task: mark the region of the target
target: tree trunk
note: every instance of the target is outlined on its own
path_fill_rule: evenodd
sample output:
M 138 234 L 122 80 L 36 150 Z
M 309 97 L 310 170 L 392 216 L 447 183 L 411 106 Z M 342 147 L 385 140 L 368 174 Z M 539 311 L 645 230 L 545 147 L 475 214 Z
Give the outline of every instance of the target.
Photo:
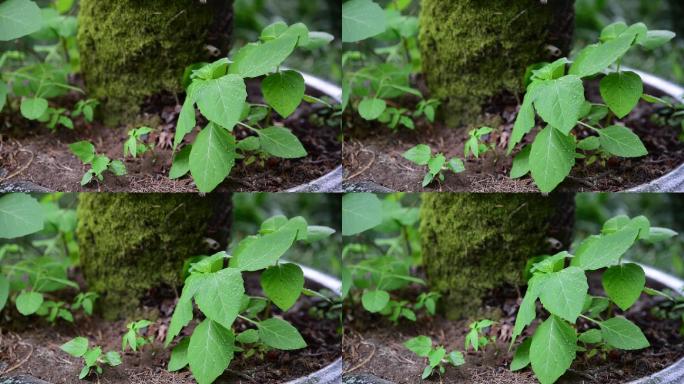
M 423 260 L 430 288 L 443 294 L 442 306 L 449 318 L 457 318 L 475 314 L 481 307 L 481 299 L 494 288 L 507 284 L 522 284 L 522 273 L 528 258 L 545 254 L 552 254 L 569 247 L 574 224 L 574 196 L 570 194 L 559 194 L 546 197 L 532 194 L 449 194 L 427 193 L 422 196 L 420 226 Z
M 232 28 L 232 0 L 210 0 L 205 5 L 196 0 L 118 0 L 114 1 L 80 0 L 78 42 L 81 55 L 81 64 L 88 95 L 104 102 L 101 111 L 106 123 L 113 124 L 131 119 L 139 113 L 139 106 L 146 97 L 166 91 L 175 92 L 183 91 L 180 84 L 184 69 L 192 63 L 216 59 L 215 46 L 224 57 L 228 53 Z
M 79 220 L 77 231 L 79 242 L 81 266 L 89 289 L 101 294 L 100 305 L 106 318 L 113 319 L 130 315 L 139 306 L 140 300 L 153 288 L 166 286 L 175 287 L 182 283 L 182 268 L 185 260 L 193 256 L 210 254 L 226 249 L 232 220 L 231 211 L 232 203 L 230 194 L 212 194 L 204 197 L 194 194 L 114 194 L 95 193 L 80 195 L 77 212 Z
M 496 96 L 508 92 L 517 94 L 523 91 L 523 78 L 527 67 L 535 63 L 554 60 L 569 53 L 574 29 L 574 0 L 550 0 L 546 5 L 537 0 L 458 0 L 454 1 L 434 0 L 421 0 L 420 35 L 423 69 L 432 97 L 443 100 L 442 113 L 448 124 L 454 125 L 474 123 L 481 121 L 482 108 Z

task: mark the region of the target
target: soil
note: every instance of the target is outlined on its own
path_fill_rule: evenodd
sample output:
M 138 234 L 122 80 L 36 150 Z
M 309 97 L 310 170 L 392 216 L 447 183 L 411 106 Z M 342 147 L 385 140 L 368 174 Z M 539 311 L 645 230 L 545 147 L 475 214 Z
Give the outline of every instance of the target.
M 419 318 L 415 323 L 402 321 L 397 327 L 377 316 L 373 316 L 357 307 L 346 308 L 345 331 L 343 346 L 344 375 L 368 373 L 399 384 L 421 383 L 420 377 L 427 360 L 416 356 L 402 345 L 406 340 L 419 335 L 426 335 L 432 338 L 434 344 L 444 345 L 447 351 L 456 350 L 463 351 L 466 334 L 472 321 L 488 317 L 498 322 L 489 329 L 489 334 L 497 337 L 497 345 L 489 345 L 484 351 L 474 352 L 471 348 L 465 355 L 466 364 L 457 368 L 448 366 L 441 382 L 446 383 L 491 384 L 528 384 L 537 383 L 529 367 L 521 371 L 511 372 L 509 368 L 515 349 L 508 353 L 508 348 L 517 310 L 522 298 L 516 288 L 511 286 L 495 289 L 484 302 L 483 315 L 458 321 L 450 321 L 440 316 Z M 652 374 L 665 368 L 684 356 L 684 341 L 679 335 L 681 321 L 660 319 L 651 314 L 651 309 L 664 299 L 644 295 L 625 315 L 640 327 L 652 345 L 648 348 L 636 351 L 610 351 L 605 359 L 584 357 L 581 352 L 569 371 L 557 381 L 562 384 L 596 383 L 607 384 L 623 383 Z M 592 274 L 589 280 L 592 294 L 602 294 L 599 274 Z M 583 331 L 590 328 L 590 324 L 580 320 L 578 330 Z M 531 336 L 534 332 L 536 325 L 525 330 L 523 336 Z M 648 281 L 647 286 L 659 289 L 664 287 Z M 403 292 L 408 297 L 416 297 L 418 289 L 413 292 Z M 440 382 L 437 374 L 426 382 Z M 543 312 L 538 304 L 538 314 Z
M 456 128 L 437 121 L 433 124 L 417 119 L 415 131 L 401 127 L 395 133 L 379 122 L 369 122 L 362 119 L 349 109 L 345 116 L 345 137 L 343 159 L 345 185 L 361 182 L 369 182 L 398 191 L 505 192 L 539 192 L 529 175 L 519 179 L 509 179 L 513 156 L 506 156 L 506 150 L 521 100 L 512 95 L 502 95 L 484 108 L 483 125 Z M 569 177 L 558 187 L 556 191 L 620 191 L 646 183 L 665 175 L 684 162 L 684 143 L 678 140 L 682 127 L 660 125 L 651 120 L 652 115 L 666 115 L 670 109 L 641 101 L 632 113 L 622 120 L 623 124 L 631 128 L 642 140 L 649 153 L 646 157 L 630 159 L 624 158 L 610 158 L 606 163 L 605 167 L 598 162 L 587 166 L 583 160 L 578 160 Z M 466 171 L 458 175 L 446 170 L 444 183 L 437 179 L 425 189 L 420 186 L 428 167 L 418 166 L 401 157 L 403 153 L 417 144 L 428 144 L 434 152 L 444 153 L 448 159 L 454 157 L 463 158 L 463 151 L 469 130 L 485 125 L 498 128 L 484 140 L 495 147 L 495 151 L 491 151 L 478 159 L 469 158 L 465 163 Z M 592 81 L 586 88 L 587 99 L 599 103 L 598 81 Z M 398 105 L 409 108 L 417 103 L 412 96 L 397 101 Z M 579 140 L 591 133 L 585 128 L 574 128 Z M 532 143 L 539 127 L 523 139 L 523 144 Z M 413 82 L 424 94 L 428 94 L 426 87 L 420 78 Z M 657 96 L 664 96 L 660 91 L 646 87 L 645 93 Z M 541 128 L 541 121 L 536 125 Z
M 61 383 L 77 384 L 84 382 L 77 379 L 82 366 L 80 359 L 73 358 L 59 349 L 60 345 L 77 336 L 86 336 L 93 343 L 102 346 L 104 351 L 120 351 L 121 339 L 126 329 L 127 321 L 107 322 L 96 316 L 84 318 L 79 311 L 73 324 L 59 321 L 54 327 L 36 316 L 28 319 L 16 314 L 14 322 L 9 322 L 7 318 L 2 319 L 0 330 L 0 377 L 25 374 L 56 384 Z M 238 353 L 227 371 L 214 383 L 221 384 L 251 384 L 255 383 L 272 384 L 281 383 L 307 375 L 320 369 L 340 357 L 341 338 L 338 332 L 339 324 L 339 314 L 321 318 L 309 314 L 311 310 L 317 308 L 325 313 L 329 308 L 326 302 L 318 298 L 302 296 L 296 305 L 285 314 L 275 312 L 299 329 L 309 347 L 295 351 L 267 351 L 262 358 L 257 355 L 246 359 Z M 170 357 L 170 349 L 164 349 L 163 343 L 176 299 L 168 295 L 174 291 L 169 289 L 154 293 L 145 299 L 141 318 L 155 319 L 146 334 L 155 336 L 155 343 L 143 347 L 142 352 L 134 353 L 129 350 L 122 355 L 123 363 L 116 367 L 103 367 L 103 375 L 98 378 L 94 375 L 88 376 L 87 381 L 100 383 L 155 384 L 190 384 L 195 382 L 187 368 L 175 373 L 167 372 L 166 367 Z M 245 280 L 248 294 L 259 294 L 258 277 L 252 276 Z M 183 337 L 189 335 L 198 321 L 194 320 L 182 333 Z M 234 326 L 237 331 L 247 328 L 247 324 L 238 320 Z M 308 288 L 320 290 L 319 285 L 307 283 Z
M 70 130 L 60 126 L 54 133 L 40 123 L 26 120 L 17 113 L 7 113 L 7 106 L 0 116 L 0 188 L 4 184 L 27 182 L 55 191 L 74 192 L 85 191 L 124 192 L 194 192 L 198 190 L 188 175 L 179 180 L 172 180 L 168 178 L 173 156 L 172 145 L 175 128 L 182 101 L 172 94 L 160 94 L 150 98 L 141 108 L 141 114 L 135 124 L 113 128 L 105 126 L 96 120 L 93 124 L 87 124 L 80 118 L 75 119 L 75 130 Z M 216 191 L 282 191 L 314 180 L 330 172 L 340 164 L 342 146 L 338 139 L 339 125 L 331 115 L 332 110 L 319 104 L 302 103 L 298 110 L 285 120 L 274 115 L 274 124 L 289 127 L 303 144 L 309 155 L 300 159 L 269 159 L 248 165 L 239 160 L 224 183 L 217 187 Z M 103 182 L 94 181 L 84 187 L 79 184 L 83 174 L 89 167 L 82 164 L 68 149 L 67 145 L 85 139 L 95 144 L 97 154 L 104 154 L 113 159 L 123 159 L 123 145 L 127 138 L 127 130 L 147 125 L 156 129 L 146 139 L 146 143 L 154 146 L 154 150 L 136 158 L 125 159 L 128 175 L 119 178 L 106 171 Z M 251 79 L 248 83 L 248 100 L 253 103 L 262 103 L 258 81 Z M 71 94 L 50 103 L 70 109 L 77 102 L 77 96 Z M 236 127 L 234 131 L 236 138 L 241 139 L 253 133 L 242 127 Z M 199 131 L 197 127 L 183 142 L 190 143 Z M 207 121 L 197 112 L 198 127 L 204 127 Z M 320 92 L 307 88 L 307 94 L 319 97 L 323 96 Z

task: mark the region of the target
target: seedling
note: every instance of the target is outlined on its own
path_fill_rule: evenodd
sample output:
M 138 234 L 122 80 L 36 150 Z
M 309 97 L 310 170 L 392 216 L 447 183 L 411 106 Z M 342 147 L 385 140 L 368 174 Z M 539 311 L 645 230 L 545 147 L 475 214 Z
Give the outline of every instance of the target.
M 94 145 L 87 141 L 81 141 L 69 145 L 70 150 L 85 164 L 90 164 L 91 168 L 83 175 L 81 182 L 82 186 L 86 185 L 91 182 L 94 176 L 101 181 L 103 180 L 103 173 L 108 170 L 116 176 L 122 176 L 126 174 L 126 169 L 124 163 L 119 160 L 111 160 L 106 156 L 96 154 Z
M 62 345 L 60 347 L 63 351 L 74 357 L 78 357 L 83 358 L 84 365 L 79 375 L 79 379 L 84 380 L 93 370 L 98 375 L 103 374 L 102 365 L 117 366 L 121 364 L 121 357 L 118 352 L 110 351 L 103 355 L 101 346 L 94 346 L 93 348 L 89 348 L 89 341 L 84 337 L 77 337 Z
M 61 318 L 69 322 L 73 323 L 74 319 L 72 314 L 64 302 L 57 302 L 49 300 L 42 301 L 40 308 L 36 311 L 36 315 L 44 317 L 51 323 L 55 324 L 57 318 Z
M 464 149 L 464 158 L 467 159 L 469 154 L 472 154 L 473 157 L 477 158 L 487 152 L 491 149 L 493 149 L 493 145 L 482 142 L 483 137 L 488 135 L 494 130 L 489 127 L 482 127 L 477 129 L 469 131 L 469 138 L 465 144 Z
M 651 227 L 649 220 L 643 216 L 632 218 L 622 215 L 609 220 L 604 224 L 600 234 L 585 239 L 574 251 L 574 256 L 567 252 L 562 252 L 534 264 L 526 292 L 517 314 L 510 346 L 537 317 L 536 308 L 537 298 L 550 314 L 537 328 L 532 337 L 528 337 L 517 349 L 511 366 L 511 370 L 519 370 L 530 364 L 535 375 L 542 384 L 554 383 L 570 367 L 578 351 L 590 350 L 611 349 L 635 350 L 647 348 L 650 344 L 638 326 L 622 316 L 614 315 L 614 306 L 625 312 L 636 302 L 642 292 L 658 292 L 645 286 L 645 273 L 641 266 L 623 261 L 625 252 L 639 240 L 651 243 L 662 241 L 675 236 L 676 232 L 663 228 Z M 596 297 L 588 294 L 587 272 L 604 269 L 601 282 L 608 297 Z M 577 335 L 577 325 L 579 318 L 596 327 Z
M 141 127 L 139 128 L 129 130 L 128 134 L 129 138 L 127 140 L 124 144 L 124 157 L 126 157 L 130 154 L 134 158 L 136 158 L 138 154 L 142 155 L 149 150 L 152 150 L 152 146 L 146 144 L 141 138 L 153 131 L 152 128 L 146 127 Z
M 446 158 L 443 154 L 439 153 L 434 156 L 433 157 L 431 148 L 428 145 L 420 144 L 403 153 L 404 158 L 418 165 L 424 166 L 428 165 L 428 172 L 423 179 L 422 186 L 426 188 L 437 176 L 442 182 L 446 178 L 442 172 L 448 170 L 456 174 L 466 171 L 463 161 L 455 157 L 446 162 Z
M 77 295 L 71 308 L 74 310 L 77 310 L 83 307 L 83 311 L 88 315 L 92 315 L 95 302 L 99 296 L 99 294 L 92 292 L 86 292 L 84 293 L 82 292 Z
M 490 336 L 486 335 L 485 331 L 495 323 L 487 319 L 474 322 L 469 325 L 470 330 L 465 339 L 465 351 L 467 351 L 471 346 L 475 351 L 479 351 L 479 349 L 484 349 L 488 345 L 496 342 L 496 336 L 492 335 Z
M 94 120 L 94 112 L 98 105 L 99 105 L 99 101 L 92 99 L 88 99 L 84 100 L 79 100 L 75 106 L 75 108 L 72 114 L 73 117 L 77 117 L 83 115 L 85 121 L 91 124 Z
M 614 156 L 630 158 L 646 156 L 648 152 L 639 137 L 623 125 L 615 124 L 613 117 L 621 119 L 627 116 L 637 105 L 640 99 L 656 100 L 651 96 L 643 94 L 643 81 L 637 73 L 622 70 L 620 63 L 622 58 L 631 48 L 639 46 L 650 51 L 669 42 L 676 35 L 668 31 L 649 31 L 642 22 L 628 26 L 621 21 L 608 26 L 602 31 L 599 43 L 588 46 L 579 52 L 566 74 L 566 67 L 570 60 L 563 58 L 530 72 L 529 84 L 509 141 L 508 154 L 534 127 L 536 114 L 548 125 L 536 136 L 532 145 L 523 148 L 515 158 L 511 177 L 521 177 L 529 172 L 541 192 L 551 192 L 568 176 L 576 162 L 578 149 L 584 151 L 579 157 L 586 156 L 586 152 L 601 151 Z M 608 73 L 601 79 L 600 92 L 605 104 L 593 104 L 585 100 L 585 91 L 583 81 L 602 73 Z M 580 125 L 597 135 L 578 143 L 572 129 Z
M 459 351 L 452 351 L 447 354 L 446 349 L 442 346 L 433 347 L 433 341 L 427 336 L 422 335 L 412 338 L 404 343 L 405 347 L 420 357 L 427 358 L 429 364 L 425 367 L 421 377 L 423 380 L 427 379 L 437 370 L 440 376 L 444 375 L 448 364 L 457 367 L 465 364 L 463 353 Z
M 127 324 L 128 332 L 122 337 L 122 351 L 125 352 L 128 345 L 133 351 L 136 351 L 144 346 L 153 342 L 153 336 L 144 337 L 140 335 L 141 331 L 148 327 L 152 322 L 145 320 L 141 320 Z

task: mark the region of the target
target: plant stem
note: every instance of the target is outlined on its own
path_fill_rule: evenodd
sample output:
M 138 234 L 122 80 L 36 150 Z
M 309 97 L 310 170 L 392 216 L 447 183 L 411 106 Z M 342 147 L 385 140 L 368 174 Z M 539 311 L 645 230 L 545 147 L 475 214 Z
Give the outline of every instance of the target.
M 238 315 L 238 319 L 239 318 L 250 323 L 254 325 L 258 325 L 258 323 L 248 318 L 241 315 Z
M 599 129 L 596 128 L 592 126 L 581 121 L 578 121 L 579 124 L 590 129 L 595 130 L 593 131 L 599 132 Z
M 601 323 L 599 322 L 598 321 L 584 315 L 580 315 L 581 318 L 585 318 L 584 319 L 594 323 L 598 325 Z

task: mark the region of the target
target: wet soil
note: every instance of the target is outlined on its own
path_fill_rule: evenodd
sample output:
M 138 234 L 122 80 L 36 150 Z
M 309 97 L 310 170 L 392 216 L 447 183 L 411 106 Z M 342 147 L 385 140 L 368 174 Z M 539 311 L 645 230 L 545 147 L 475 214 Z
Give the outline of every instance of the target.
M 84 318 L 79 311 L 73 324 L 61 321 L 52 326 L 38 317 L 24 318 L 13 310 L 12 319 L 7 318 L 8 311 L 3 311 L 4 317 L 0 323 L 0 377 L 27 374 L 54 384 L 63 383 L 73 384 L 84 383 L 77 378 L 82 366 L 80 360 L 72 357 L 60 350 L 59 346 L 77 336 L 86 336 L 93 343 L 102 346 L 104 351 L 120 351 L 122 337 L 126 330 L 127 321 L 108 322 L 96 316 Z M 329 311 L 329 305 L 321 299 L 302 296 L 297 304 L 285 314 L 274 312 L 296 326 L 309 346 L 305 349 L 294 351 L 279 351 L 273 350 L 247 358 L 238 353 L 227 370 L 215 383 L 222 384 L 283 383 L 315 372 L 340 357 L 341 337 L 339 333 L 339 314 L 335 315 Z M 104 367 L 103 376 L 90 375 L 84 382 L 120 384 L 190 384 L 195 382 L 187 368 L 175 373 L 167 372 L 166 367 L 170 357 L 170 349 L 164 349 L 163 344 L 176 299 L 168 295 L 171 289 L 152 293 L 143 302 L 142 315 L 133 320 L 147 318 L 155 322 L 148 328 L 146 336 L 154 336 L 154 343 L 143 347 L 142 352 L 134 353 L 129 350 L 122 355 L 123 363 L 116 367 Z M 248 294 L 260 294 L 257 277 L 251 276 L 245 280 Z M 189 335 L 198 321 L 194 320 L 182 333 L 183 337 Z M 239 331 L 247 328 L 248 324 L 238 320 L 234 327 Z M 319 285 L 307 283 L 308 288 L 321 290 Z M 315 314 L 327 312 L 329 316 L 321 317 Z
M 373 316 L 355 306 L 346 308 L 345 331 L 343 343 L 344 375 L 368 373 L 397 384 L 422 383 L 420 376 L 426 364 L 426 359 L 418 357 L 402 345 L 406 340 L 419 335 L 426 335 L 432 338 L 434 344 L 444 345 L 447 351 L 456 350 L 463 351 L 466 334 L 472 321 L 489 318 L 498 322 L 489 329 L 489 334 L 497 337 L 497 345 L 489 345 L 484 351 L 474 352 L 471 348 L 465 355 L 466 364 L 457 368 L 448 366 L 441 383 L 496 384 L 530 384 L 537 383 L 529 367 L 521 371 L 511 372 L 509 368 L 515 349 L 508 353 L 508 348 L 517 310 L 522 298 L 517 288 L 508 286 L 494 290 L 484 302 L 482 315 L 458 321 L 450 321 L 440 316 L 419 318 L 417 322 L 402 321 L 397 327 L 379 316 Z M 639 301 L 624 315 L 640 327 L 651 344 L 649 348 L 636 351 L 610 351 L 604 360 L 599 357 L 587 358 L 580 352 L 570 370 L 557 382 L 565 384 L 591 383 L 612 384 L 624 383 L 660 371 L 684 356 L 684 339 L 678 334 L 682 321 L 661 319 L 651 313 L 651 309 L 662 303 L 664 299 L 643 295 Z M 602 294 L 599 275 L 590 275 L 590 293 Z M 580 320 L 578 330 L 583 331 L 590 328 L 590 324 Z M 415 298 L 419 292 L 419 288 L 401 294 Z M 533 327 L 526 329 L 523 336 L 527 337 L 534 333 L 536 322 Z M 427 382 L 440 383 L 439 377 L 435 374 Z M 647 282 L 647 286 L 662 289 L 658 284 Z M 537 313 L 544 313 L 539 305 Z
M 126 192 L 193 192 L 198 190 L 188 175 L 179 180 L 168 179 L 173 157 L 172 145 L 175 128 L 182 101 L 171 93 L 153 96 L 142 107 L 138 122 L 127 126 L 107 127 L 97 121 L 89 125 L 80 118 L 75 119 L 75 130 L 70 130 L 60 126 L 54 133 L 40 123 L 28 121 L 15 112 L 8 112 L 7 105 L 0 117 L 0 185 L 21 182 L 29 182 L 54 191 L 75 192 L 83 191 Z M 303 144 L 309 155 L 300 159 L 269 159 L 248 164 L 239 159 L 226 181 L 218 187 L 216 191 L 282 191 L 314 180 L 330 172 L 340 164 L 342 146 L 338 139 L 340 122 L 331 116 L 333 112 L 324 105 L 303 103 L 299 109 L 285 120 L 274 114 L 273 124 L 289 127 Z M 84 187 L 79 184 L 83 174 L 89 167 L 82 164 L 68 149 L 68 144 L 87 139 L 94 144 L 98 154 L 104 154 L 113 159 L 123 159 L 123 145 L 127 138 L 127 130 L 148 125 L 156 130 L 145 138 L 146 144 L 154 146 L 154 151 L 136 159 L 130 157 L 124 160 L 128 172 L 127 176 L 117 177 L 106 171 L 104 182 L 94 181 Z M 248 100 L 253 103 L 262 103 L 258 81 L 248 81 Z M 51 102 L 51 106 L 72 108 L 76 101 L 76 95 L 69 95 Z M 206 126 L 206 120 L 197 112 L 198 127 L 184 139 L 184 143 L 191 143 L 201 127 Z M 236 138 L 241 139 L 253 133 L 242 127 L 236 127 L 234 131 Z M 324 95 L 312 89 L 308 89 L 307 94 L 319 97 Z
M 452 127 L 438 121 L 434 124 L 416 120 L 416 130 L 401 128 L 394 132 L 379 122 L 365 121 L 348 109 L 345 115 L 345 137 L 343 158 L 345 184 L 350 185 L 361 182 L 370 182 L 398 191 L 507 192 L 539 192 L 529 175 L 519 179 L 509 178 L 513 157 L 519 149 L 509 156 L 505 153 L 521 101 L 513 95 L 505 95 L 495 99 L 492 103 L 484 108 L 483 124 L 469 127 Z M 649 154 L 640 158 L 610 158 L 604 166 L 597 162 L 587 166 L 584 160 L 578 160 L 569 177 L 558 187 L 557 191 L 620 191 L 649 182 L 662 176 L 684 163 L 684 142 L 677 140 L 683 129 L 677 126 L 662 126 L 652 120 L 654 116 L 666 115 L 671 109 L 641 101 L 632 113 L 621 121 L 641 138 Z M 484 140 L 496 148 L 478 159 L 469 158 L 465 163 L 466 171 L 459 174 L 444 172 L 446 177 L 443 183 L 437 179 L 425 189 L 420 186 L 428 167 L 417 166 L 402 157 L 402 153 L 418 144 L 428 144 L 436 152 L 444 153 L 447 158 L 457 157 L 463 159 L 463 150 L 469 131 L 483 125 L 487 125 L 497 129 Z M 599 102 L 598 81 L 593 81 L 587 87 L 586 96 L 590 101 Z M 538 119 L 537 128 L 525 137 L 522 144 L 531 144 L 543 123 Z M 416 104 L 416 99 L 406 98 L 398 101 L 398 105 L 410 108 Z M 579 140 L 592 133 L 587 129 L 574 128 Z M 416 79 L 415 84 L 424 94 L 428 93 L 421 79 Z M 664 96 L 659 90 L 646 88 L 644 92 L 657 96 Z

